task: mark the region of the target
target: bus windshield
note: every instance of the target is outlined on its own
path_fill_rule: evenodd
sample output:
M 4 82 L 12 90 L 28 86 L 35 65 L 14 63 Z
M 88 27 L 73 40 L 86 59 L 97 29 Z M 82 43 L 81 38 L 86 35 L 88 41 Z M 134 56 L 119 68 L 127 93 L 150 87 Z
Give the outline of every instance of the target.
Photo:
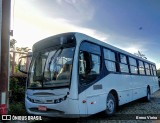
M 43 52 L 39 52 L 35 53 L 32 59 L 32 62 L 30 67 L 28 83 L 28 88 L 35 88 L 56 87 L 69 86 L 70 84 L 71 76 L 72 66 L 74 51 L 75 48 L 73 47 L 69 47 L 71 48 L 60 48 L 55 50 Z

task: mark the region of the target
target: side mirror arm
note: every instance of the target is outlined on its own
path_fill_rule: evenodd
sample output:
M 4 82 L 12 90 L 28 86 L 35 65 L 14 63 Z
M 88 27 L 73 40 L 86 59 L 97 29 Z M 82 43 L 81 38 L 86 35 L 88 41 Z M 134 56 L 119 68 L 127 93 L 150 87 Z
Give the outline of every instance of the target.
M 28 72 L 22 71 L 20 68 L 21 61 L 20 59 L 18 66 L 18 70 L 23 73 L 26 74 L 28 74 Z
M 21 70 L 20 63 L 21 65 L 22 60 L 20 60 L 20 59 L 28 57 L 32 57 L 32 55 L 26 55 L 28 56 L 23 56 L 19 58 L 18 69 L 19 71 L 25 74 L 28 74 L 28 72 Z

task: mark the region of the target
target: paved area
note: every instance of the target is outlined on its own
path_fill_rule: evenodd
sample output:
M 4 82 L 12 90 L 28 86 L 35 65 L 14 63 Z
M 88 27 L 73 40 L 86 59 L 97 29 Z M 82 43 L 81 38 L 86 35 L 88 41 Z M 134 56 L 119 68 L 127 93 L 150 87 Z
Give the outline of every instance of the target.
M 145 122 L 152 123 L 158 123 L 160 122 L 160 90 L 153 94 L 150 102 L 147 102 L 142 99 L 137 100 L 132 102 L 119 107 L 118 111 L 116 112 L 115 116 L 109 118 L 102 115 L 101 113 L 96 115 L 89 118 L 87 118 L 87 122 L 90 123 L 94 122 L 95 123 L 106 123 L 111 122 L 115 123 L 119 122 L 130 123 L 134 123 L 138 122 L 141 123 Z M 80 120 L 80 122 L 86 121 L 85 120 L 85 119 Z M 159 120 L 155 120 L 155 119 L 159 119 Z
M 30 121 L 29 123 L 34 123 L 47 122 L 51 122 L 55 123 L 60 122 L 69 123 L 73 122 L 82 123 L 109 123 L 107 122 L 116 123 L 138 123 L 136 122 L 141 123 L 160 123 L 160 94 L 160 90 L 158 91 L 152 95 L 152 98 L 150 102 L 145 102 L 145 101 L 141 99 L 124 105 L 119 107 L 115 115 L 116 116 L 111 117 L 107 117 L 102 113 L 97 114 L 87 118 L 73 119 L 63 119 L 47 118 L 43 118 L 43 121 Z M 26 121 L 13 121 L 10 123 L 27 123 Z M 157 117 L 159 120 L 155 120 Z

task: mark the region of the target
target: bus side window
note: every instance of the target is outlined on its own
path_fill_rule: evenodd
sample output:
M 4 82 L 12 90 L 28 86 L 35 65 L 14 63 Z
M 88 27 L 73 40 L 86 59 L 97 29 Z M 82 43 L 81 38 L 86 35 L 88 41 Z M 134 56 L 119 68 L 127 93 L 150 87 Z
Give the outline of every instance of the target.
M 116 56 L 115 52 L 112 51 L 108 49 L 103 49 L 105 62 L 106 67 L 108 71 L 110 71 L 115 72 L 119 70 L 116 68 L 117 61 L 116 63 Z
M 136 59 L 134 58 L 129 57 L 129 61 L 131 73 L 134 74 L 138 74 L 138 69 Z
M 86 51 L 80 51 L 79 60 L 79 80 L 80 84 L 88 84 L 92 82 L 97 79 L 97 78 L 100 73 L 100 56 L 98 55 L 93 54 Z
M 153 71 L 154 76 L 158 75 L 156 73 L 156 69 L 155 65 L 152 65 Z
M 144 63 L 146 71 L 146 75 L 150 75 L 150 71 L 149 64 L 148 63 Z
M 144 66 L 144 65 L 142 61 L 139 61 L 139 72 L 141 75 L 145 75 Z
M 122 54 L 120 54 L 119 57 L 120 64 L 119 62 L 120 67 L 120 71 L 124 73 L 129 73 L 129 70 L 127 60 L 127 56 Z
M 80 84 L 84 84 L 83 85 L 92 83 L 93 81 L 97 80 L 97 79 L 99 76 L 100 72 L 101 60 L 100 61 L 101 57 L 101 50 L 99 45 L 91 43 L 87 41 L 83 41 L 80 46 L 79 57 L 79 80 Z

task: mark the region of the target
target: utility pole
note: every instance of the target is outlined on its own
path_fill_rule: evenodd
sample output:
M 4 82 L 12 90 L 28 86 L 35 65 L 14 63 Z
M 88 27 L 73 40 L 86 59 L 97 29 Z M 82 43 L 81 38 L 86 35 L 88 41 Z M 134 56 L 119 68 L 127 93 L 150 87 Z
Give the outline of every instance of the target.
M 10 16 L 11 0 L 0 0 L 0 24 L 1 28 L 0 45 L 0 114 L 5 114 L 7 113 L 9 96 L 8 90 L 9 90 L 8 86 L 9 80 L 9 48 L 10 26 Z

